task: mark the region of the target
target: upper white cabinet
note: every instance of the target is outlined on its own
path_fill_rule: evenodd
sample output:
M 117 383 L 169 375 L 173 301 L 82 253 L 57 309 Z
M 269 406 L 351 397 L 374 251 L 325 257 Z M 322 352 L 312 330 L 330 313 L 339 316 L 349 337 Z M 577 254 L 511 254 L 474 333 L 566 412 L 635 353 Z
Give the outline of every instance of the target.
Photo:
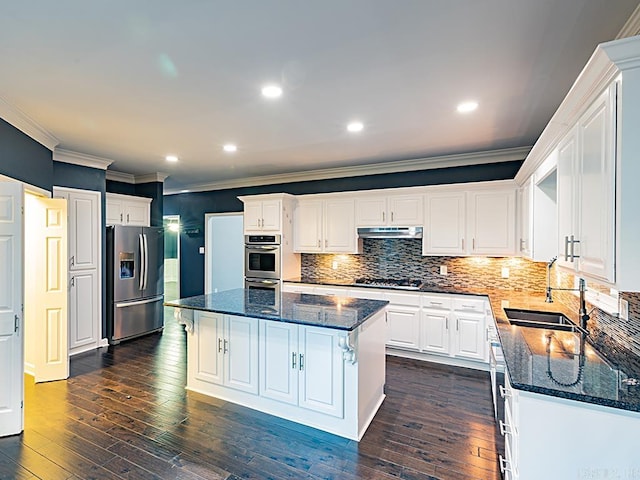
M 300 199 L 295 209 L 294 220 L 294 251 L 305 253 L 358 253 L 358 245 L 357 234 L 354 222 L 354 200 L 347 198 L 330 198 L 325 200 L 321 199 Z
M 440 188 L 428 193 L 425 198 L 425 230 L 423 234 L 423 255 L 474 255 L 507 256 L 516 254 L 515 235 L 516 231 L 515 184 L 510 181 L 485 183 L 480 186 L 460 186 Z
M 516 254 L 515 241 L 515 189 L 509 188 L 498 190 L 486 190 L 470 191 L 468 201 L 468 231 L 471 245 L 467 245 L 470 254 L 479 255 L 512 255 Z
M 533 250 L 532 247 L 533 236 L 532 232 L 533 224 L 533 176 L 518 190 L 517 200 L 518 200 L 519 225 L 518 254 L 531 258 Z
M 106 225 L 113 225 L 150 226 L 150 206 L 152 199 L 148 198 L 110 193 L 106 193 Z
M 562 141 L 559 147 L 558 162 L 558 203 L 559 259 L 561 265 L 573 268 L 577 271 L 608 282 L 614 282 L 615 248 L 615 152 L 614 144 L 615 126 L 616 84 L 614 83 L 598 97 L 580 118 L 577 124 Z
M 69 271 L 92 269 L 97 269 L 100 262 L 99 241 L 101 219 L 101 196 L 99 192 L 60 189 L 56 188 L 53 196 L 66 198 L 68 202 L 69 254 Z
M 427 194 L 425 200 L 425 228 L 423 234 L 423 255 L 466 255 L 465 240 L 466 230 L 466 193 L 462 191 L 439 191 Z
M 245 234 L 259 233 L 282 234 L 288 237 L 289 232 L 292 224 L 293 208 L 293 196 L 285 194 L 268 194 L 266 195 L 260 195 L 244 197 L 238 197 L 244 204 L 244 230 Z
M 411 195 L 392 195 L 386 196 L 382 193 L 377 193 L 375 196 L 370 194 L 362 196 L 356 198 L 356 227 L 363 227 L 388 226 L 420 226 L 424 224 L 423 211 L 423 196 L 419 194 Z

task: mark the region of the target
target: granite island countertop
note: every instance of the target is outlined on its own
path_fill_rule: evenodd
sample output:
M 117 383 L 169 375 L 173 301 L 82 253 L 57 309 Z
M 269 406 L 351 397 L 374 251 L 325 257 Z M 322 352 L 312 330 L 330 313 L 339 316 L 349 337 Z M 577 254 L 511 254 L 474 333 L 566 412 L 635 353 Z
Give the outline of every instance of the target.
M 578 325 L 578 312 L 570 309 L 559 302 L 545 303 L 545 292 L 490 289 L 477 286 L 447 288 L 426 283 L 416 294 L 433 293 L 486 296 L 490 301 L 512 386 L 517 389 L 604 406 L 640 412 L 640 385 L 635 385 L 633 379 L 640 379 L 640 358 L 629 351 L 611 346 L 611 342 L 604 340 L 590 328 L 591 334 L 586 338 L 578 333 L 510 325 L 503 308 L 509 308 L 562 313 Z M 367 287 L 356 284 L 354 280 L 342 280 L 299 277 L 285 280 L 292 283 L 303 283 L 349 287 Z M 389 291 L 408 293 L 408 291 L 389 288 Z
M 221 292 L 190 297 L 165 302 L 164 306 L 257 318 L 262 319 L 342 330 L 351 332 L 387 306 L 387 301 L 282 292 L 275 303 L 270 292 L 251 291 L 241 288 Z

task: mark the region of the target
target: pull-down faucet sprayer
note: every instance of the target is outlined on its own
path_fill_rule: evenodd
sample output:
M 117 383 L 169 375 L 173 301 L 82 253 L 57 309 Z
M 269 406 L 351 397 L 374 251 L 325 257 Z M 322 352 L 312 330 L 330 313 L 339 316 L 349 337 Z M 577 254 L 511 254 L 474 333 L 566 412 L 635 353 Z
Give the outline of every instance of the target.
M 546 293 L 546 297 L 545 301 L 548 303 L 552 303 L 553 301 L 552 295 L 551 278 L 551 269 L 553 265 L 556 261 L 557 260 L 557 256 L 552 258 L 551 258 L 549 262 L 547 264 L 547 280 Z
M 565 291 L 579 291 L 579 310 L 578 314 L 580 323 L 580 327 L 584 333 L 588 334 L 587 323 L 590 318 L 590 312 L 587 312 L 585 299 L 586 289 L 586 282 L 583 278 L 579 278 L 578 289 L 573 288 L 559 288 L 551 287 L 551 268 L 558 258 L 553 256 L 547 264 L 547 276 L 546 297 L 545 301 L 548 303 L 553 303 L 552 290 Z

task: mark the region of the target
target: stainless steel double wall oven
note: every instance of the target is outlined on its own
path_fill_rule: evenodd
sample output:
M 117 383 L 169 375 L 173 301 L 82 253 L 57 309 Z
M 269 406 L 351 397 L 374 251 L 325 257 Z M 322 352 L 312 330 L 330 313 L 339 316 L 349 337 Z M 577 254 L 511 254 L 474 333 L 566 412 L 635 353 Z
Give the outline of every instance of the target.
M 281 235 L 245 235 L 245 288 L 248 292 L 248 300 L 252 303 L 260 304 L 278 311 L 281 286 Z

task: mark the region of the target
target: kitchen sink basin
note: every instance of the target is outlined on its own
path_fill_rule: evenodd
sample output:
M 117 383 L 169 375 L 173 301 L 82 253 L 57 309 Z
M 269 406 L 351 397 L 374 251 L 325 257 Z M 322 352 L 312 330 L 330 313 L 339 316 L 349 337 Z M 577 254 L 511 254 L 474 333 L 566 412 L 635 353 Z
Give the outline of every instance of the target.
M 577 326 L 562 313 L 504 308 L 504 311 L 511 325 L 558 330 L 567 331 L 578 331 Z

